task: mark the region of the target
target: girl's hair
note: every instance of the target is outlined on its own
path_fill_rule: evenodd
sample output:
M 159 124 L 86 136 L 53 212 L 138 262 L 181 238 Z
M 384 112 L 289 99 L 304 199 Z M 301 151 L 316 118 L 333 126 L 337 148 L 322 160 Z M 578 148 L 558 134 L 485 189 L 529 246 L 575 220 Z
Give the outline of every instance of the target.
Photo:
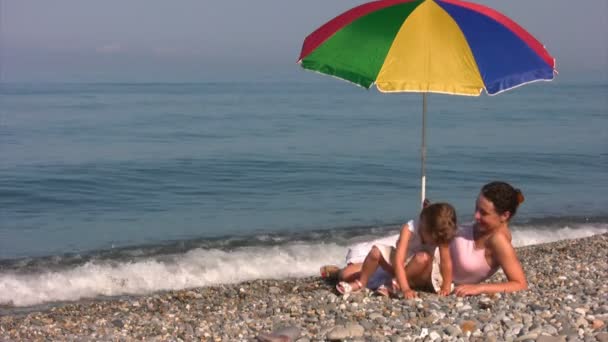
M 439 244 L 449 243 L 453 239 L 456 234 L 457 228 L 457 219 L 455 210 L 449 203 L 435 203 L 430 205 L 429 205 L 422 210 L 420 216 L 420 221 L 424 223 L 424 229 L 432 236 L 434 243 Z
M 510 213 L 509 220 L 515 215 L 519 204 L 523 203 L 525 199 L 521 190 L 514 188 L 509 183 L 496 181 L 484 185 L 481 190 L 481 194 L 487 199 L 493 203 L 498 214 L 503 214 L 508 211 Z

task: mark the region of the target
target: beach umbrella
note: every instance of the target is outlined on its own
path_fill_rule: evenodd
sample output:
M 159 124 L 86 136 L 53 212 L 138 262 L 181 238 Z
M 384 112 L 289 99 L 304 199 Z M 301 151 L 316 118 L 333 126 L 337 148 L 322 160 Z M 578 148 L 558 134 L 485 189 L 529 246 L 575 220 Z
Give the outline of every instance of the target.
M 339 78 L 367 88 L 374 86 L 381 92 L 422 92 L 421 202 L 425 197 L 426 121 L 427 93 L 436 93 L 471 96 L 479 96 L 483 90 L 489 95 L 494 95 L 525 84 L 542 80 L 552 80 L 556 74 L 555 61 L 540 42 L 516 23 L 499 12 L 482 5 L 456 0 L 381 0 L 360 5 L 341 14 L 328 22 L 309 35 L 304 41 L 298 63 L 304 68 Z

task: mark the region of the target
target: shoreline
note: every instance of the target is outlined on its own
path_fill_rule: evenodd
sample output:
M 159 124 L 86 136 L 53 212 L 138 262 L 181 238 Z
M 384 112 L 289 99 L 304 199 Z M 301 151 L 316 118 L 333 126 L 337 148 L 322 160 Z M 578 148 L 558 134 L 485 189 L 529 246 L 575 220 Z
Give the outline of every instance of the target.
M 284 327 L 302 342 L 346 338 L 364 341 L 449 340 L 547 340 L 571 339 L 608 341 L 608 234 L 516 248 L 528 279 L 529 290 L 517 293 L 459 298 L 452 296 L 444 298 L 423 292 L 417 300 L 389 299 L 360 293 L 344 298 L 337 296 L 331 285 L 316 277 L 276 280 L 256 280 L 240 283 L 173 291 L 158 292 L 147 295 L 82 300 L 75 302 L 56 303 L 47 307 L 15 308 L 16 313 L 0 316 L 0 340 L 118 340 L 174 340 L 249 341 L 261 335 Z M 499 272 L 489 281 L 496 281 L 505 276 Z

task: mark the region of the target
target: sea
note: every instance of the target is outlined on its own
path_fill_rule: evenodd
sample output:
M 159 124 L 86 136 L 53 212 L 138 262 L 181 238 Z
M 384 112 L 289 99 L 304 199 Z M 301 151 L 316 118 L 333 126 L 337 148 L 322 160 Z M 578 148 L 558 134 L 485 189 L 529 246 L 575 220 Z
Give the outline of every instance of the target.
M 318 80 L 181 83 L 0 83 L 0 308 L 6 310 L 73 301 L 240 282 L 255 279 L 302 277 L 317 275 L 321 264 L 343 264 L 348 245 L 397 233 L 400 225 L 419 214 L 421 160 L 422 94 L 384 94 L 320 76 Z M 432 201 L 445 201 L 454 204 L 461 222 L 472 221 L 475 199 L 482 185 L 493 180 L 505 180 L 522 190 L 526 198 L 511 225 L 515 246 L 585 237 L 608 232 L 608 82 L 564 82 L 558 80 L 527 85 L 496 96 L 464 97 L 434 94 L 428 95 L 427 131 L 427 197 Z

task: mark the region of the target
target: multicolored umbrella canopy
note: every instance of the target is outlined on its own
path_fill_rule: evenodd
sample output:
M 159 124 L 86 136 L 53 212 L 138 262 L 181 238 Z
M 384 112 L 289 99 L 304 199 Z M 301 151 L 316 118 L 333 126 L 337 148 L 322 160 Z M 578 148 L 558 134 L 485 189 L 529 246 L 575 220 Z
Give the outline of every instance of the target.
M 524 84 L 542 80 L 552 80 L 556 74 L 555 61 L 540 42 L 512 20 L 496 11 L 484 6 L 459 0 L 380 0 L 361 5 L 343 13 L 325 24 L 308 36 L 303 44 L 299 62 L 303 68 L 334 76 L 368 88 L 375 84 L 378 90 L 385 92 L 423 92 L 421 167 L 421 203 L 425 200 L 426 116 L 426 94 L 430 92 L 459 95 L 479 96 L 484 88 L 490 96 Z
M 540 42 L 517 24 L 505 16 L 487 7 L 458 0 L 380 0 L 358 6 L 340 15 L 319 28 L 305 39 L 299 59 L 302 67 L 347 80 L 367 88 L 375 84 L 381 92 L 428 92 L 478 96 L 484 88 L 488 94 L 493 95 L 529 82 L 553 79 L 555 72 L 555 61 Z

